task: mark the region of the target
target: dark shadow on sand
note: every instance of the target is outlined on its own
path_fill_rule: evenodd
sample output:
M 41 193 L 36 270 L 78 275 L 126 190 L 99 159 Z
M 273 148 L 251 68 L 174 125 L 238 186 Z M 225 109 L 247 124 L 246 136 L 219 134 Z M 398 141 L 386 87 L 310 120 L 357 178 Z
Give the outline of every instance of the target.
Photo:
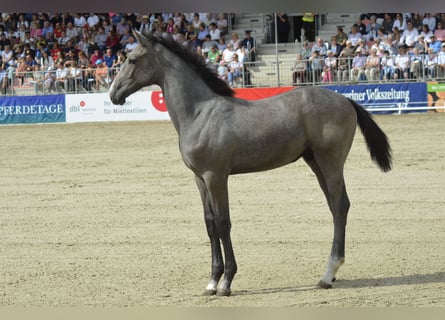
M 334 284 L 333 289 L 367 288 L 374 287 L 384 287 L 419 284 L 440 283 L 445 283 L 445 271 L 441 271 L 436 273 L 426 274 L 418 274 L 403 276 L 398 276 L 379 278 L 342 279 L 338 279 Z M 255 290 L 249 290 L 233 291 L 232 296 L 240 295 L 267 294 L 281 292 L 301 292 L 313 290 L 321 290 L 319 287 L 315 285 L 294 286 L 274 288 L 267 288 Z

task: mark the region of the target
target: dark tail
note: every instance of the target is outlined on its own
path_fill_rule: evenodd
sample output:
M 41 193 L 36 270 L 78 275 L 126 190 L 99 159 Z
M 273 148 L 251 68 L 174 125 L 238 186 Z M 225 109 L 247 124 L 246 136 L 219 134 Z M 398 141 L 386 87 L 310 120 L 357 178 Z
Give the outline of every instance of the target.
M 388 139 L 386 135 L 375 122 L 372 118 L 371 114 L 367 111 L 360 105 L 354 101 L 350 99 L 348 99 L 354 107 L 357 113 L 358 124 L 363 134 L 369 150 L 370 151 L 371 159 L 378 164 L 379 167 L 385 172 L 391 170 L 391 165 L 392 161 L 391 156 L 391 148 L 389 144 Z

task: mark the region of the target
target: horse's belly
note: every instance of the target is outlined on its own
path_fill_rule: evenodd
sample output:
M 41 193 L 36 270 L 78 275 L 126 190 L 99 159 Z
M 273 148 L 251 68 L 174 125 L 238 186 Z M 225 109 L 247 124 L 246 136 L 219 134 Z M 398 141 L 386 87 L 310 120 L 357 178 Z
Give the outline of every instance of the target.
M 268 170 L 280 167 L 296 161 L 300 158 L 305 149 L 304 146 L 293 144 L 292 145 L 280 146 L 275 145 L 273 148 L 261 149 L 254 149 L 247 147 L 245 151 L 238 154 L 232 157 L 231 174 L 245 173 Z

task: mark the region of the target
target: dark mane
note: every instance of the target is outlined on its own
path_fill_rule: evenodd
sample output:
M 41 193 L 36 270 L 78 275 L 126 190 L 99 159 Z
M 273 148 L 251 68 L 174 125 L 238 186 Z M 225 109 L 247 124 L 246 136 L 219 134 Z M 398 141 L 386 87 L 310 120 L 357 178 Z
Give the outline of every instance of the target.
M 159 43 L 187 63 L 203 80 L 214 92 L 220 95 L 233 97 L 234 93 L 233 89 L 223 80 L 219 78 L 217 74 L 213 70 L 208 67 L 202 57 L 197 54 L 185 46 L 176 41 L 171 35 L 159 36 L 149 34 L 144 32 L 142 35 L 152 42 Z

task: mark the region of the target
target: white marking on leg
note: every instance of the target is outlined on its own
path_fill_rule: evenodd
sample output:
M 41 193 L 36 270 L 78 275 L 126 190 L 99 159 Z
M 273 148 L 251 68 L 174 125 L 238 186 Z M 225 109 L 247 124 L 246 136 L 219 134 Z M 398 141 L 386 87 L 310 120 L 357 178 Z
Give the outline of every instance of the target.
M 217 282 L 215 280 L 211 280 L 208 284 L 206 288 L 207 291 L 216 291 L 217 289 Z
M 345 259 L 343 258 L 339 259 L 331 256 L 329 259 L 327 266 L 326 271 L 321 281 L 322 281 L 327 284 L 332 284 L 332 280 L 334 279 L 337 272 L 340 266 L 344 263 Z

